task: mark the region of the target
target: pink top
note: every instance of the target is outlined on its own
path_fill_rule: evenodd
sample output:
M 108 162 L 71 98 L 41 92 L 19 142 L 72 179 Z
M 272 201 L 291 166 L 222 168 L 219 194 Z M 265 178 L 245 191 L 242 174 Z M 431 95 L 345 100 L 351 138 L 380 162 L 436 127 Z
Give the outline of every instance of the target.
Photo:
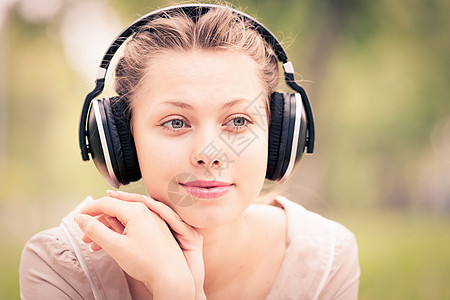
M 284 260 L 279 273 L 266 299 L 357 299 L 360 271 L 357 246 L 355 237 L 348 229 L 336 222 L 324 218 L 283 197 L 278 197 L 269 204 L 281 207 L 285 210 L 287 221 L 287 246 Z M 115 261 L 102 250 L 97 252 L 89 251 L 89 245 L 81 242 L 82 233 L 72 218 L 86 201 L 93 201 L 88 197 L 81 205 L 63 219 L 59 227 L 48 229 L 33 236 L 27 243 L 22 254 L 20 266 L 20 289 L 21 299 L 110 299 L 131 300 L 127 282 L 122 270 Z

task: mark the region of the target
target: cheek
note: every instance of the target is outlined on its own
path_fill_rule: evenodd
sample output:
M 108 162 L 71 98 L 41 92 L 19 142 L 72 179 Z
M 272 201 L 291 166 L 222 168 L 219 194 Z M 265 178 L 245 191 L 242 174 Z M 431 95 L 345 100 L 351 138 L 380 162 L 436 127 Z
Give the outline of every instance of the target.
M 236 165 L 237 169 L 235 173 L 241 178 L 241 182 L 245 182 L 245 187 L 251 190 L 258 190 L 257 193 L 259 193 L 259 189 L 262 185 L 264 181 L 267 167 L 268 145 L 268 137 L 265 132 L 261 132 L 248 146 L 237 158 Z
M 176 146 L 166 140 L 161 138 L 154 134 L 146 132 L 144 135 L 139 130 L 135 130 L 135 144 L 143 180 L 148 192 L 151 196 L 161 200 L 167 196 L 167 186 L 172 177 L 183 168 L 183 163 L 187 160 L 186 155 L 186 151 L 183 151 L 183 147 Z

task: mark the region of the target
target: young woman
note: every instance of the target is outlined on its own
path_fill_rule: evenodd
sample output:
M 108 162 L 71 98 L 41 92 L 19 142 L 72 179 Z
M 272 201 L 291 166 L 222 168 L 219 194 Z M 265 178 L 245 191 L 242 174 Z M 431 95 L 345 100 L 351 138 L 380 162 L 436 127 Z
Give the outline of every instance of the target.
M 356 242 L 353 234 L 340 224 L 326 219 L 278 195 L 263 205 L 257 201 L 267 175 L 272 124 L 277 117 L 271 110 L 279 75 L 277 58 L 261 32 L 242 14 L 227 7 L 206 5 L 207 9 L 169 10 L 139 26 L 116 67 L 116 89 L 119 96 L 110 102 L 111 109 L 123 104 L 138 160 L 138 169 L 148 192 L 148 196 L 110 190 L 107 196 L 97 200 L 87 199 L 61 222 L 60 226 L 37 234 L 28 242 L 23 252 L 20 269 L 21 299 L 333 299 L 356 299 L 360 274 Z M 114 184 L 125 180 L 113 176 L 108 179 Z M 92 110 L 98 110 L 94 103 Z

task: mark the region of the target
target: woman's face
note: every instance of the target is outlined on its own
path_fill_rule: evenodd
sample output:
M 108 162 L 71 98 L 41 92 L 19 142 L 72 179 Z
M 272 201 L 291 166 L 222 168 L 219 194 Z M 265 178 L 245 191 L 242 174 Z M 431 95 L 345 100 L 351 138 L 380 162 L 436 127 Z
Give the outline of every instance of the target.
M 133 114 L 132 127 L 143 180 L 151 197 L 168 205 L 181 216 L 186 223 L 198 228 L 214 227 L 229 223 L 241 214 L 257 197 L 262 187 L 266 173 L 268 141 L 268 128 L 266 112 L 266 95 L 264 87 L 260 81 L 254 61 L 248 56 L 227 50 L 209 51 L 198 50 L 185 52 L 170 52 L 158 55 L 150 64 L 149 70 L 133 100 L 132 105 Z

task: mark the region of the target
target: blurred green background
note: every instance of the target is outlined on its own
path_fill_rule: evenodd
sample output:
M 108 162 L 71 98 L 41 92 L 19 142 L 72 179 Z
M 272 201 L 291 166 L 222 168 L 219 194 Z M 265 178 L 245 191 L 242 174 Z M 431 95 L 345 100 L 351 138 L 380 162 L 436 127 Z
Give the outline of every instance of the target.
M 293 1 L 242 0 L 234 4 L 266 24 L 285 45 L 302 83 L 309 93 L 316 118 L 317 141 L 315 154 L 304 158 L 300 167 L 286 186 L 286 195 L 310 209 L 343 223 L 355 233 L 359 244 L 361 269 L 360 299 L 450 299 L 450 87 L 450 2 L 443 0 L 315 0 Z M 166 1 L 119 0 L 3 0 L 0 5 L 0 140 L 0 299 L 19 299 L 18 268 L 21 249 L 28 238 L 38 231 L 58 224 L 60 219 L 87 195 L 101 197 L 109 187 L 91 163 L 81 163 L 78 145 L 78 118 L 85 95 L 92 89 L 96 71 L 101 56 L 117 33 L 134 19 L 154 9 L 172 4 Z M 139 191 L 143 189 L 140 183 L 130 185 L 126 190 Z

